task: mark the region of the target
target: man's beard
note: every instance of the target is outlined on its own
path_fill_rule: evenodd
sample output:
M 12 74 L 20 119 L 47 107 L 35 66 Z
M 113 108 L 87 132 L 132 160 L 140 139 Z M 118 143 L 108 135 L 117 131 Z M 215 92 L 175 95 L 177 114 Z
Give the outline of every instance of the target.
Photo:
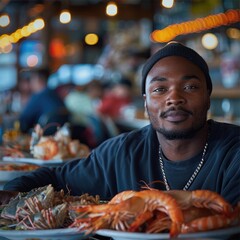
M 185 130 L 168 130 L 165 128 L 155 128 L 156 131 L 160 133 L 168 140 L 173 140 L 188 139 L 192 138 L 199 130 L 203 128 L 204 124 L 200 125 L 202 126 L 198 126 L 198 128 L 194 127 L 189 128 Z
M 148 115 L 152 126 L 157 132 L 161 134 L 168 140 L 174 140 L 189 139 L 193 137 L 205 126 L 206 122 L 206 118 L 202 117 L 194 126 L 190 126 L 189 128 L 181 130 L 169 130 L 165 128 L 157 127 L 158 123 L 158 119 L 157 119 L 150 114 L 148 110 Z

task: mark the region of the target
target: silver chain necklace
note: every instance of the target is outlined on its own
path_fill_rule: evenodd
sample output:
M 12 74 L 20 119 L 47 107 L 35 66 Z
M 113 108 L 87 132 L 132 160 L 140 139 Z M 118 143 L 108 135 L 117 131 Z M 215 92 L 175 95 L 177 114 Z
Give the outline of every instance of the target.
M 207 150 L 208 144 L 208 142 L 206 142 L 202 155 L 201 161 L 199 163 L 197 167 L 188 181 L 184 187 L 183 190 L 187 190 L 195 179 L 201 168 L 205 160 L 204 158 Z M 161 147 L 159 144 L 159 159 L 161 170 L 163 177 L 164 183 L 166 187 L 166 190 L 170 190 L 170 187 L 168 183 L 164 169 L 162 155 Z

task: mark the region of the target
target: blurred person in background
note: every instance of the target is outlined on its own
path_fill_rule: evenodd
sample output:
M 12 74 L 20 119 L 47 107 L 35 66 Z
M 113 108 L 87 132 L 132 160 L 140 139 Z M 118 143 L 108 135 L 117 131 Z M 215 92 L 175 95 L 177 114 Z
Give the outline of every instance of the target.
M 67 95 L 64 100 L 66 107 L 71 114 L 71 118 L 70 120 L 72 124 L 73 131 L 72 132 L 72 137 L 78 139 L 82 142 L 86 144 L 91 148 L 96 147 L 103 139 L 106 140 L 102 136 L 101 126 L 99 124 L 96 113 L 96 109 L 102 96 L 103 91 L 101 83 L 97 80 L 93 79 L 92 80 L 85 82 L 81 85 L 79 84 L 74 87 Z
M 110 86 L 107 87 L 100 103 L 97 109 L 98 114 L 105 116 L 108 116 L 114 119 L 115 118 L 119 117 L 121 114 L 121 110 L 125 107 L 129 105 L 133 102 L 132 95 L 132 84 L 130 80 L 126 78 L 121 78 L 121 79 L 115 82 L 110 83 Z
M 22 110 L 25 106 L 29 100 L 30 97 L 32 93 L 32 90 L 30 84 L 30 79 L 29 72 L 25 70 L 21 70 L 19 74 L 19 79 L 17 84 L 16 93 L 19 93 L 20 97 L 20 109 L 18 110 Z
M 3 89 L 0 89 L 0 100 L 1 108 L 0 113 L 5 113 L 9 114 L 14 113 L 19 113 L 27 103 L 32 92 L 31 91 L 28 71 L 24 70 L 23 70 L 19 72 L 19 75 L 17 83 L 15 87 L 7 90 L 1 91 Z
M 88 85 L 86 89 L 87 94 L 88 94 L 92 101 L 93 106 L 96 112 L 96 109 L 99 104 L 100 103 L 103 96 L 104 90 L 103 84 L 98 80 L 93 79 Z
M 26 133 L 30 133 L 36 124 L 39 123 L 41 117 L 45 115 L 50 114 L 55 115 L 55 119 L 52 118 L 51 121 L 60 125 L 61 125 L 68 120 L 68 116 L 67 112 L 64 119 L 58 115 L 59 111 L 65 111 L 66 109 L 64 102 L 65 97 L 72 88 L 74 86 L 71 84 L 60 85 L 53 89 L 49 88 L 47 85 L 48 79 L 50 74 L 49 69 L 38 69 L 34 70 L 29 70 L 29 80 L 32 93 L 33 93 L 23 110 L 21 112 L 19 117 L 20 127 L 21 132 Z M 46 129 L 45 135 L 52 134 L 54 130 Z
M 96 114 L 96 108 L 98 105 L 102 97 L 103 91 L 101 84 L 98 80 L 93 79 L 81 85 L 79 84 L 74 87 L 67 95 L 64 100 L 66 106 L 71 113 L 72 117 L 72 122 L 76 123 L 77 124 L 87 125 L 88 123 L 88 116 L 91 115 Z

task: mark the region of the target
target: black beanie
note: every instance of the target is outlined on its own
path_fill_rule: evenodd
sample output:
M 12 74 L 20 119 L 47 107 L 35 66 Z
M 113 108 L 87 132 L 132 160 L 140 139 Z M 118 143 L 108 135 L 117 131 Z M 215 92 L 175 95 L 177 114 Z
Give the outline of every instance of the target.
M 209 73 L 209 69 L 207 64 L 203 58 L 196 52 L 192 49 L 187 47 L 180 43 L 176 42 L 169 42 L 169 43 L 155 53 L 148 59 L 143 67 L 142 74 L 142 94 L 145 94 L 145 87 L 146 79 L 147 75 L 154 65 L 161 59 L 170 56 L 180 56 L 185 58 L 192 62 L 194 64 L 198 66 L 203 72 L 206 78 L 207 87 L 209 91 L 209 95 L 211 94 L 212 90 L 212 82 Z

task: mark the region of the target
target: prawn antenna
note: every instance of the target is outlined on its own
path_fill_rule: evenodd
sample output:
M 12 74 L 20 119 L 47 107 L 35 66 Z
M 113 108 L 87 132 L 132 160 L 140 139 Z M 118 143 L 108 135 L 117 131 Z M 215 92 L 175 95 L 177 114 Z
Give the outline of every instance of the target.
M 143 183 L 143 186 L 140 188 L 144 189 L 153 190 L 153 188 L 151 186 L 154 184 L 159 183 L 164 185 L 164 182 L 160 180 L 153 181 L 149 183 L 147 183 L 143 180 L 141 180 L 139 181 Z

